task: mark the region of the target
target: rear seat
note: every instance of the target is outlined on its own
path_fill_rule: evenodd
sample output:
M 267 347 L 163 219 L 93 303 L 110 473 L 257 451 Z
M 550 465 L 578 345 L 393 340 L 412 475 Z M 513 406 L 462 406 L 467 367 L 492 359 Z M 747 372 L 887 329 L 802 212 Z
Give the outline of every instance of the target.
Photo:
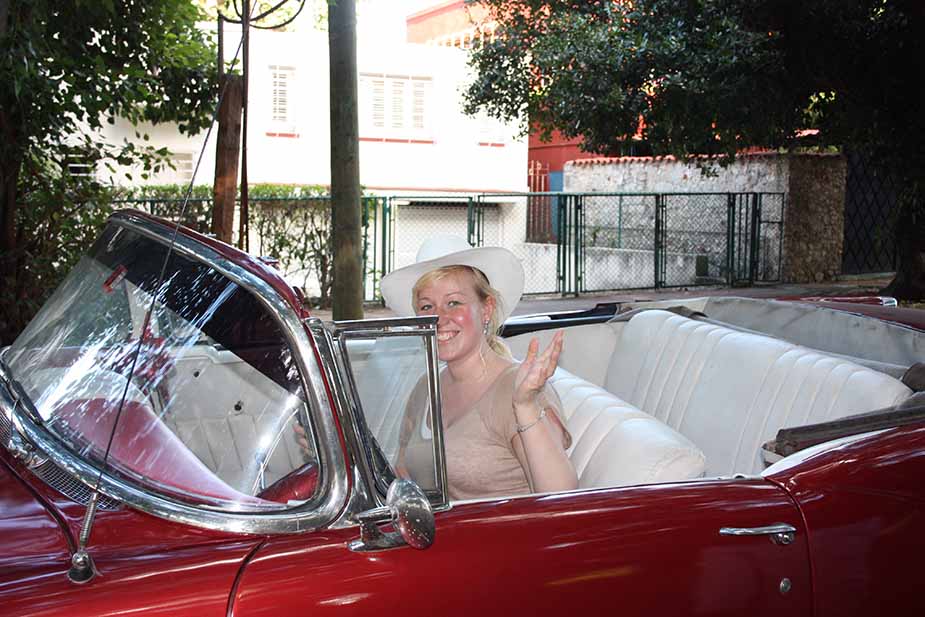
M 830 420 L 895 404 L 911 395 L 911 390 L 894 378 L 842 359 L 767 337 L 700 322 L 665 311 L 651 309 L 634 316 L 628 321 L 567 329 L 560 368 L 597 382 L 607 393 L 595 392 L 599 407 L 647 412 L 677 435 L 668 449 L 681 447 L 680 435 L 699 447 L 706 456 L 704 472 L 706 476 L 727 476 L 736 473 L 759 473 L 764 468 L 759 445 L 772 438 L 780 428 Z M 592 391 L 593 384 L 583 378 L 553 379 L 552 383 L 563 401 L 570 430 L 579 431 L 576 401 Z M 531 335 L 509 338 L 515 357 L 522 355 Z M 616 465 L 617 455 L 597 449 L 594 465 Z M 594 439 L 603 443 L 610 429 L 599 427 L 590 429 L 593 433 L 608 432 Z M 576 468 L 580 463 L 578 443 L 573 452 Z M 540 339 L 551 339 L 552 331 L 540 332 Z M 604 474 L 615 478 L 621 469 Z M 628 447 L 626 441 L 619 440 L 620 447 Z M 582 434 L 581 440 L 593 438 Z
M 701 450 L 686 438 L 655 418 L 598 387 L 559 368 L 550 381 L 562 401 L 563 411 L 573 442 L 568 454 L 576 469 L 580 488 L 634 485 L 684 480 L 701 476 L 704 471 L 705 456 Z

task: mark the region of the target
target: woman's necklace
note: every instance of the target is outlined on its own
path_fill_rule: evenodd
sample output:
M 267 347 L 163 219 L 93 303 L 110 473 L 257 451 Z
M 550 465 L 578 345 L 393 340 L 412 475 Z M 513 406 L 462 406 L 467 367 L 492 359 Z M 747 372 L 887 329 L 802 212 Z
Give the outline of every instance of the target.
M 482 346 L 479 349 L 479 356 L 481 363 L 481 369 L 479 375 L 472 379 L 459 379 L 454 374 L 454 382 L 458 384 L 472 384 L 481 382 L 487 374 L 487 363 L 483 353 Z

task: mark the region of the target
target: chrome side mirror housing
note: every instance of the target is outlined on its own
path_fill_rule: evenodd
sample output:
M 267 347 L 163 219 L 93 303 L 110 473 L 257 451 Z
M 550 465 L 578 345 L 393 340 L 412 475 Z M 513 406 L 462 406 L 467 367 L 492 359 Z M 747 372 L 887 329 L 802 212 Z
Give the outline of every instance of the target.
M 386 506 L 365 511 L 355 516 L 360 525 L 360 538 L 349 542 L 350 550 L 358 552 L 385 550 L 406 545 L 418 549 L 425 549 L 433 543 L 435 532 L 435 522 L 432 509 L 424 492 L 412 481 L 402 478 L 397 478 L 392 482 L 387 493 Z M 391 523 L 397 531 L 383 532 L 379 527 L 379 523 Z

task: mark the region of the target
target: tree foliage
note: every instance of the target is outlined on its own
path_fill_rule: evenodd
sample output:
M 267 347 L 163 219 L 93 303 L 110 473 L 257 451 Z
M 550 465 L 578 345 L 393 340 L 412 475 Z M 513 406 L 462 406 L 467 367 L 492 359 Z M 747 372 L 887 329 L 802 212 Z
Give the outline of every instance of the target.
M 196 133 L 209 124 L 216 94 L 214 45 L 197 24 L 202 12 L 188 0 L 0 0 L 0 125 L 0 324 L 0 342 L 8 342 L 42 301 L 45 292 L 67 270 L 66 247 L 83 241 L 85 230 L 81 222 L 95 218 L 80 209 L 98 207 L 109 199 L 105 186 L 73 172 L 107 165 L 140 166 L 148 171 L 163 163 L 168 151 L 128 142 L 105 143 L 98 134 L 104 123 L 121 117 L 133 122 L 176 122 L 182 132 Z
M 800 129 L 819 128 L 830 142 L 841 144 L 883 145 L 896 152 L 896 144 L 910 142 L 900 127 L 923 127 L 917 104 L 922 102 L 922 89 L 913 85 L 922 64 L 909 65 L 923 50 L 921 31 L 923 11 L 916 2 L 873 0 L 819 0 L 808 3 L 797 0 L 636 0 L 629 2 L 598 0 L 481 0 L 497 23 L 496 36 L 477 47 L 470 58 L 477 75 L 465 93 L 469 112 L 483 107 L 499 118 L 528 122 L 543 131 L 559 130 L 568 137 L 583 137 L 588 150 L 601 153 L 618 152 L 624 139 L 635 134 L 641 118 L 644 124 L 642 136 L 656 152 L 680 154 L 733 153 L 745 146 L 792 146 Z
M 480 0 L 496 24 L 493 37 L 484 37 L 469 58 L 476 76 L 465 92 L 466 109 L 472 114 L 482 108 L 498 118 L 521 121 L 525 130 L 536 130 L 548 137 L 554 129 L 571 138 L 581 137 L 586 150 L 603 154 L 621 154 L 639 129 L 640 145 L 655 154 L 693 155 L 718 153 L 728 157 L 746 147 L 791 148 L 806 142 L 799 139 L 802 129 L 818 129 L 817 143 L 861 150 L 895 171 L 902 180 L 900 229 L 916 232 L 903 240 L 904 267 L 919 268 L 920 282 L 897 293 L 925 296 L 925 216 L 921 204 L 925 190 L 925 148 L 920 147 L 925 99 L 922 89 L 925 5 L 915 0 L 551 0 Z

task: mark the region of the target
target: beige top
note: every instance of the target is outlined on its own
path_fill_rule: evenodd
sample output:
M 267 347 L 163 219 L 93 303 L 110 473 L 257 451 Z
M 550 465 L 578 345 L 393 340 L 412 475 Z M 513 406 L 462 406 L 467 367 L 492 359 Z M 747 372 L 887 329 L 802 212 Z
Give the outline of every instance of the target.
M 512 404 L 513 398 L 513 386 L 517 364 L 502 372 L 473 406 L 450 425 L 444 427 L 444 442 L 446 457 L 448 493 L 451 500 L 459 500 L 530 493 L 531 489 L 526 474 L 515 453 L 512 442 L 517 433 Z M 433 484 L 433 444 L 429 429 L 429 414 L 423 413 L 428 408 L 425 384 L 421 382 L 410 397 L 400 442 L 405 454 L 406 465 L 413 479 L 424 481 L 418 484 Z M 561 413 L 561 404 L 554 390 L 547 385 L 541 395 L 540 406 L 555 415 L 564 429 L 565 425 Z M 571 445 L 571 437 L 565 429 L 564 448 Z

